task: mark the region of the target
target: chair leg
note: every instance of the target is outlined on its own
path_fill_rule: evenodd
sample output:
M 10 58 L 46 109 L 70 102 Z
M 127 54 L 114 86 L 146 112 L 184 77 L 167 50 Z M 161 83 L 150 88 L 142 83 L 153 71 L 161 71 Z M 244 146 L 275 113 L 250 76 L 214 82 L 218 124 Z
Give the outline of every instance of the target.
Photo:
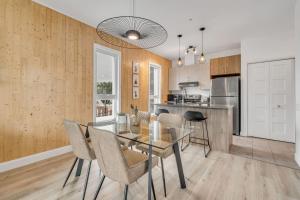
M 202 128 L 202 135 L 204 146 L 203 144 L 204 148 L 204 153 L 205 157 L 207 157 L 206 152 L 205 146 L 206 148 L 205 136 L 204 131 L 205 133 L 204 128 L 203 122 L 201 122 Z
M 74 161 L 68 174 L 62 187 L 63 188 L 64 188 L 71 174 L 78 159 L 78 157 L 76 157 Z
M 210 150 L 211 150 L 211 146 L 210 145 L 208 132 L 207 123 L 205 119 L 205 124 L 207 136 L 208 145 Z
M 85 198 L 86 191 L 88 183 L 90 172 L 91 165 L 92 163 L 92 159 L 89 163 L 87 174 L 85 183 L 83 195 L 82 199 L 84 200 Z
M 207 125 L 206 119 L 205 121 L 206 133 L 207 137 L 207 141 L 209 149 L 209 150 L 206 155 L 207 158 L 207 156 L 210 152 L 212 150 L 210 144 L 209 139 L 209 135 Z
M 127 200 L 128 190 L 128 185 L 125 185 L 124 194 L 124 200 Z
M 154 185 L 152 177 L 151 178 L 151 185 L 153 194 L 154 200 L 156 200 L 156 197 Z
M 166 190 L 165 175 L 164 170 L 163 158 L 161 157 L 160 156 L 161 164 L 162 178 L 163 180 L 164 194 L 165 197 L 167 197 Z
M 185 136 L 181 141 L 181 151 L 183 152 L 190 144 L 190 135 L 189 136 Z M 188 143 L 183 147 L 184 141 L 184 139 L 187 137 L 189 137 L 188 139 Z
M 103 176 L 98 187 L 94 197 L 94 200 L 96 200 L 102 186 L 105 178 L 105 175 L 103 175 Z

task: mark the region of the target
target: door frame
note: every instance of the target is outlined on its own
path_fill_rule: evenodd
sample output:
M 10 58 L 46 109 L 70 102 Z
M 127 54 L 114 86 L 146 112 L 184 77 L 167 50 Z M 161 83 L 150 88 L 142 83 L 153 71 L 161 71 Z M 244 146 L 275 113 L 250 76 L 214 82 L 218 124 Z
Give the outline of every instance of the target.
M 296 108 L 295 83 L 295 76 L 293 76 L 294 73 L 295 75 L 295 58 L 281 58 L 283 59 L 278 59 L 261 61 L 251 62 L 247 63 L 247 68 L 245 71 L 244 75 L 246 78 L 245 83 L 244 81 L 245 86 L 243 87 L 241 87 L 241 89 L 245 89 L 247 91 L 244 91 L 246 95 L 244 102 L 246 105 L 242 107 L 244 108 L 246 107 L 244 113 L 245 114 L 241 116 L 246 118 L 244 120 L 243 118 L 244 126 L 246 133 L 243 133 L 243 136 L 251 136 L 249 133 L 249 128 L 248 124 L 249 116 L 249 103 L 248 105 L 249 99 L 249 86 L 248 82 L 249 78 L 249 72 L 248 74 L 249 69 L 249 65 L 254 64 L 261 63 L 265 63 L 277 61 L 290 60 L 292 61 L 292 67 L 291 71 L 292 75 L 292 81 L 291 88 L 292 94 L 291 94 L 293 102 L 292 105 L 294 111 L 295 113 Z M 296 113 L 293 114 L 294 118 L 293 119 L 293 124 L 296 125 L 295 123 L 296 117 Z M 295 134 L 297 133 L 294 130 Z M 295 141 L 295 136 L 294 139 Z
M 95 43 L 94 42 L 93 55 L 93 92 L 92 90 L 93 96 L 93 110 L 92 117 L 93 121 L 96 121 L 96 107 L 95 109 L 96 101 L 96 96 L 95 92 L 97 89 L 96 83 L 97 77 L 97 65 L 96 67 L 97 61 L 97 52 L 102 53 L 108 54 L 113 56 L 116 57 L 117 70 L 115 73 L 117 82 L 116 87 L 116 93 L 118 100 L 116 107 L 116 112 L 120 112 L 121 108 L 121 52 L 117 50 L 109 48 L 105 46 Z
M 148 71 L 149 71 L 148 80 L 148 110 L 150 113 L 150 91 L 149 93 L 150 89 L 150 80 L 151 82 L 150 76 L 150 72 L 151 66 L 155 66 L 154 67 L 159 69 L 159 100 L 160 102 L 162 97 L 161 94 L 162 89 L 161 86 L 161 81 L 162 73 L 162 69 L 161 65 L 157 64 L 158 63 L 149 62 Z
M 257 63 L 266 62 L 277 61 L 284 60 L 288 60 L 292 59 L 295 63 L 295 57 L 283 57 L 267 59 L 263 60 L 264 59 L 257 59 L 247 60 L 247 58 L 242 56 L 241 63 L 241 130 L 240 135 L 243 136 L 249 136 L 248 131 L 248 65 Z M 295 65 L 293 68 L 295 69 Z

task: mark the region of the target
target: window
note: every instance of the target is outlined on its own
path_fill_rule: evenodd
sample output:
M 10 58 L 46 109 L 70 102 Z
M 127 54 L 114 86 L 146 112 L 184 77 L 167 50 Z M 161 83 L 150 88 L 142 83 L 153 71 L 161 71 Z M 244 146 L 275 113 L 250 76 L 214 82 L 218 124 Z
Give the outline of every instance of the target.
M 157 103 L 160 103 L 161 98 L 160 77 L 161 72 L 161 68 L 159 65 L 155 64 L 150 64 L 149 67 L 149 72 L 150 70 L 149 77 L 149 111 L 150 113 L 154 113 L 155 112 L 153 103 L 154 104 Z
M 119 97 L 119 76 L 120 54 L 119 52 L 99 45 L 95 45 L 94 52 L 94 106 L 93 104 L 94 112 L 94 121 L 105 121 L 114 119 L 119 111 L 119 104 L 120 106 Z

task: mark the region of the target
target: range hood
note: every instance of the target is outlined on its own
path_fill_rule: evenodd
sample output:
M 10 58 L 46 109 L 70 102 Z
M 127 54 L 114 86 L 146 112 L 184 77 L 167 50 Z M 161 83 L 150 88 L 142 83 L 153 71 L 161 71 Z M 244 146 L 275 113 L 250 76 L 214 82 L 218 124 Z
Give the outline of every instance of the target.
M 178 83 L 178 84 L 180 88 L 191 87 L 195 87 L 199 86 L 199 82 L 182 82 Z

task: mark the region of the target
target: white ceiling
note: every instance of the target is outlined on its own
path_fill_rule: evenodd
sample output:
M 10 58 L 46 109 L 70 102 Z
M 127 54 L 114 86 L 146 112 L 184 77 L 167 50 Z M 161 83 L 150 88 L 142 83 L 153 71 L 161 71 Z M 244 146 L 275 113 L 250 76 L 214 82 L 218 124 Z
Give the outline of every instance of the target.
M 178 43 L 177 34 L 183 33 L 182 44 L 182 48 L 191 45 L 201 45 L 201 34 L 198 27 L 205 26 L 207 29 L 204 34 L 204 38 L 205 52 L 211 53 L 230 49 L 239 48 L 241 39 L 252 37 L 257 37 L 261 35 L 276 34 L 283 32 L 292 32 L 294 28 L 294 12 L 295 0 L 136 0 L 136 16 L 148 18 L 157 22 L 164 26 L 168 33 L 168 40 L 161 46 L 151 49 L 151 51 L 171 59 L 178 57 Z M 33 0 L 64 14 L 90 25 L 96 27 L 98 23 L 107 18 L 124 15 L 132 15 L 132 0 Z

